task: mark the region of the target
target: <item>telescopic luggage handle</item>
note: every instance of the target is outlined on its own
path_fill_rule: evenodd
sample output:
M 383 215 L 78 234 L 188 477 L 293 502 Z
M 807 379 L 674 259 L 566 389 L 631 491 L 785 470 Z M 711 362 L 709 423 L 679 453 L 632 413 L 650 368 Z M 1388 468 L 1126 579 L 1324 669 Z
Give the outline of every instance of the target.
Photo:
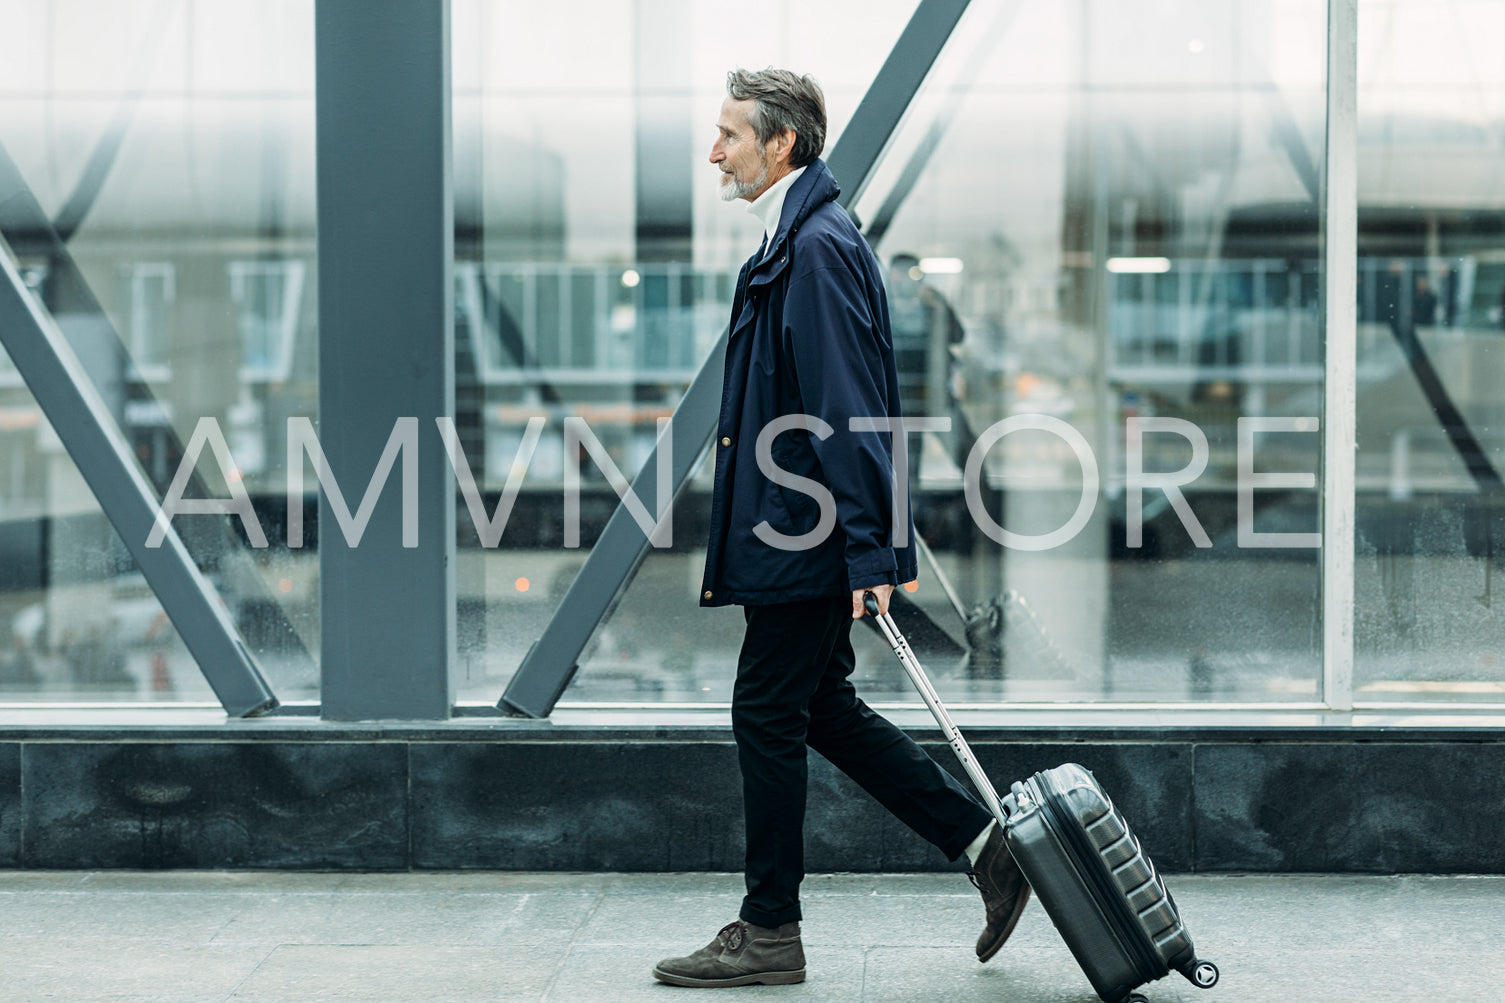
M 874 617 L 881 631 L 943 732 L 949 744 L 989 810 L 1001 825 L 1007 826 L 1008 820 L 996 791 L 941 701 L 931 682 L 906 640 L 889 614 L 881 611 L 876 596 L 869 590 L 864 592 L 863 605 L 868 614 Z

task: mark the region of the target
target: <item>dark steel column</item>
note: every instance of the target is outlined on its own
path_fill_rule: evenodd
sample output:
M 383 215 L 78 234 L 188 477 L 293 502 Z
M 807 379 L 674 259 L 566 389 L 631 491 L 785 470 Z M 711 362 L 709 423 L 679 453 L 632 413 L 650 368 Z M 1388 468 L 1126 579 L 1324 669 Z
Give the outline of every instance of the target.
M 649 545 L 640 527 L 620 503 L 540 639 L 529 650 L 499 702 L 500 709 L 517 716 L 547 717 L 578 668 L 579 655 L 643 560 Z M 967 7 L 969 0 L 922 0 L 826 161 L 842 188 L 840 203 L 849 210 L 866 184 L 895 128 Z M 723 333 L 674 412 L 671 430 L 675 495 L 690 477 L 718 422 L 727 332 Z M 632 482 L 632 489 L 650 511 L 657 512 L 657 446 Z
M 455 641 L 455 488 L 434 418 L 454 415 L 453 234 L 448 0 L 319 0 L 316 4 L 316 70 L 320 331 L 319 440 L 346 500 L 361 499 L 399 418 L 417 417 L 420 429 L 416 499 L 419 515 L 418 546 L 403 547 L 401 464 L 396 464 L 357 546 L 349 546 L 323 492 L 320 503 L 323 717 L 336 720 L 441 719 L 450 715 Z

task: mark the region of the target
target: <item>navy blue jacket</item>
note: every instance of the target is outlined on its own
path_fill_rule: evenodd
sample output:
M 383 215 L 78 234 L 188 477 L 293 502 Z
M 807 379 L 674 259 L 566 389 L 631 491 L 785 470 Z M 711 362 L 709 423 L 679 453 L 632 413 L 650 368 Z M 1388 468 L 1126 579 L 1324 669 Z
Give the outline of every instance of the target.
M 710 536 L 700 605 L 766 604 L 842 594 L 879 584 L 899 584 L 916 578 L 913 524 L 906 504 L 904 548 L 894 548 L 894 474 L 889 432 L 851 431 L 849 419 L 899 417 L 898 385 L 885 295 L 877 258 L 835 198 L 841 190 L 821 159 L 815 160 L 789 189 L 775 237 L 741 269 L 734 297 L 716 449 Z M 760 469 L 757 446 L 759 434 L 772 437 L 767 459 Z M 776 419 L 802 426 L 780 432 Z

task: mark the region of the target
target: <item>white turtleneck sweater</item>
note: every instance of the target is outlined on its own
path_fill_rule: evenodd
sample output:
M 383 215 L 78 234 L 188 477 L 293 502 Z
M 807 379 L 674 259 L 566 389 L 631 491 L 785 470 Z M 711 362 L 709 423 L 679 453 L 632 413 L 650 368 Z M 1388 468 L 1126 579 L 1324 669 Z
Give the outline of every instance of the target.
M 748 205 L 747 211 L 756 216 L 763 222 L 767 240 L 770 244 L 779 227 L 783 206 L 788 189 L 805 171 L 806 167 L 800 167 L 781 178 Z

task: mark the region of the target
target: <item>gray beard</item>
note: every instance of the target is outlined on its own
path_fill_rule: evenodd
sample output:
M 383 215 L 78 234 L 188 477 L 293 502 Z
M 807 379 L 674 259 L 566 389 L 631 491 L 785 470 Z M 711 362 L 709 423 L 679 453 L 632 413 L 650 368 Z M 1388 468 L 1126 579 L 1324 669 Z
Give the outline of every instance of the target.
M 765 162 L 758 177 L 751 182 L 744 182 L 737 180 L 735 176 L 730 176 L 731 180 L 720 182 L 720 199 L 728 202 L 744 198 L 763 187 L 766 182 L 768 174 L 768 166 Z

